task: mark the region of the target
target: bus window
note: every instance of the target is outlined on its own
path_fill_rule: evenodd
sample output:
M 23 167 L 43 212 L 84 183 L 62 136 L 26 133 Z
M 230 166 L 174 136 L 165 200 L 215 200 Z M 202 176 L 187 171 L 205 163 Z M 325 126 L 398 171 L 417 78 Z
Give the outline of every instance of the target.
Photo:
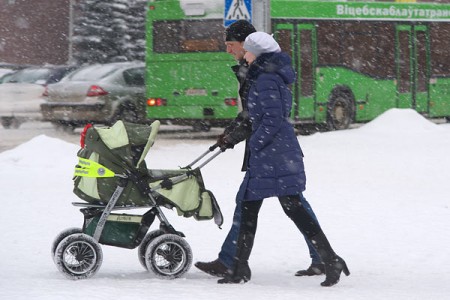
M 317 25 L 318 54 L 318 61 L 319 65 L 337 65 L 341 63 L 340 54 L 341 53 L 340 48 L 341 31 L 340 28 L 341 26 L 339 22 L 331 21 L 329 22 L 318 22 Z
M 409 31 L 399 31 L 399 72 L 400 70 L 399 79 L 399 83 L 398 88 L 400 93 L 406 93 L 411 91 L 411 75 L 410 55 L 411 57 L 410 35 Z
M 416 44 L 417 50 L 416 48 L 417 62 L 417 84 L 416 88 L 418 92 L 427 92 L 427 73 L 426 40 L 426 33 L 423 31 L 418 31 L 416 34 Z
M 285 52 L 292 58 L 292 52 L 293 48 L 291 45 L 291 40 L 292 36 L 291 33 L 292 31 L 291 30 L 283 29 L 279 29 L 278 31 L 277 29 L 277 34 L 276 38 L 278 43 L 279 44 L 281 49 Z
M 373 77 L 386 78 L 395 76 L 394 61 L 394 26 L 391 24 L 387 24 L 371 22 L 362 23 L 356 22 L 344 24 L 343 46 L 346 50 L 343 55 L 343 63 L 348 67 L 359 72 L 366 74 Z
M 395 55 L 394 40 L 394 24 L 374 22 L 318 22 L 319 25 L 317 33 L 319 42 L 318 53 L 319 64 L 324 65 L 341 65 L 356 71 L 373 77 L 382 78 L 391 78 L 395 77 L 395 68 L 394 59 Z M 381 65 L 385 67 L 380 68 Z
M 301 45 L 300 49 L 300 53 L 301 81 L 301 96 L 305 96 L 305 97 L 313 95 L 313 65 L 312 34 L 312 30 L 300 30 L 300 39 Z
M 219 51 L 219 41 L 216 39 L 211 39 L 199 40 L 195 39 L 197 40 L 187 40 L 183 41 L 182 48 L 183 52 L 215 52 Z
M 430 27 L 431 53 L 431 75 L 436 77 L 443 76 L 450 76 L 450 39 L 446 36 L 442 34 L 450 32 L 450 23 L 433 23 Z
M 222 20 L 212 19 L 202 20 L 190 20 L 168 21 L 155 21 L 153 24 L 153 51 L 156 53 L 178 53 L 201 52 L 225 52 L 225 48 L 223 40 L 223 35 L 224 29 L 222 24 Z

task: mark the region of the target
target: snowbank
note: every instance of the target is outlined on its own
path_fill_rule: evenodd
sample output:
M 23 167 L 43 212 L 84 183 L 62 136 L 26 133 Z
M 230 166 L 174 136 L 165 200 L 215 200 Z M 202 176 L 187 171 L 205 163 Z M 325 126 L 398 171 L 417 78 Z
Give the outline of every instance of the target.
M 323 299 L 447 299 L 450 294 L 450 274 L 447 269 L 450 259 L 447 249 L 450 245 L 449 229 L 450 125 L 434 125 L 411 110 L 390 110 L 372 122 L 358 129 L 317 134 L 298 138 L 304 151 L 308 181 L 305 195 L 313 207 L 336 252 L 345 258 L 352 274 L 342 278 L 339 284 L 331 288 L 319 287 L 323 277 L 298 278 L 293 275 L 297 270 L 308 266 L 310 262 L 304 241 L 275 199 L 267 199 L 261 210 L 258 231 L 250 263 L 253 273 L 252 281 L 244 285 L 217 285 L 216 279 L 200 272 L 194 267 L 181 279 L 169 281 L 158 279 L 141 267 L 137 258 L 137 251 L 103 246 L 104 262 L 98 273 L 91 279 L 79 281 L 68 280 L 57 271 L 50 256 L 51 243 L 58 233 L 67 228 L 82 225 L 82 214 L 69 203 L 80 200 L 72 193 L 72 177 L 78 146 L 45 136 L 39 136 L 11 150 L 0 153 L 0 188 L 2 195 L 0 266 L 0 299 L 134 299 L 290 299 L 310 298 Z M 234 197 L 243 175 L 240 171 L 243 144 L 221 155 L 202 170 L 206 186 L 216 195 L 226 219 L 222 230 L 217 229 L 212 221 L 200 222 L 179 217 L 172 211 L 164 210 L 173 227 L 184 232 L 194 254 L 194 261 L 215 259 L 229 227 L 234 207 Z M 150 168 L 175 168 L 190 162 L 210 146 L 210 141 L 183 140 L 161 146 L 156 142 L 147 159 Z

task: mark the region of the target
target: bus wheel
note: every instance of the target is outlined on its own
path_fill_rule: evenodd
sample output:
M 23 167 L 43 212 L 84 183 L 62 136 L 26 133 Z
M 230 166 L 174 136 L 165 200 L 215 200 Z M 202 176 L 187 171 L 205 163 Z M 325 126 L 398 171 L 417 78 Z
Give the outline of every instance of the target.
M 330 100 L 327 107 L 327 125 L 329 130 L 337 130 L 348 129 L 350 125 L 353 121 L 355 108 L 352 94 L 348 91 L 340 90 L 335 90 L 331 95 Z

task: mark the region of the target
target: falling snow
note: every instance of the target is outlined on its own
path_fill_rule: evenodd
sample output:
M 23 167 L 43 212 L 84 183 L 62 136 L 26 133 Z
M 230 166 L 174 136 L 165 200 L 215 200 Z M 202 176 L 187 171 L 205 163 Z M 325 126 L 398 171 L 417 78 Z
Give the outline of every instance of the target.
M 298 270 L 308 266 L 310 262 L 304 241 L 275 199 L 267 199 L 261 210 L 257 236 L 250 262 L 253 274 L 251 282 L 243 285 L 217 285 L 215 279 L 192 267 L 183 279 L 162 280 L 145 271 L 138 262 L 137 251 L 103 246 L 103 265 L 95 276 L 87 280 L 71 281 L 58 272 L 50 256 L 50 247 L 57 234 L 67 228 L 82 225 L 82 214 L 69 203 L 80 200 L 72 192 L 72 176 L 78 146 L 58 139 L 40 135 L 13 149 L 0 153 L 0 187 L 2 198 L 0 265 L 0 299 L 148 299 L 334 299 L 447 299 L 450 292 L 449 254 L 450 198 L 450 124 L 435 125 L 413 111 L 393 109 L 358 129 L 298 136 L 304 151 L 308 180 L 305 195 L 313 207 L 336 252 L 347 260 L 351 274 L 334 287 L 325 289 L 319 285 L 323 277 L 298 278 L 292 275 Z M 194 254 L 194 261 L 215 259 L 229 227 L 234 207 L 234 197 L 243 175 L 240 171 L 243 145 L 239 144 L 235 149 L 226 151 L 202 169 L 207 188 L 213 191 L 221 206 L 225 219 L 224 230 L 219 230 L 212 221 L 199 221 L 178 217 L 175 212 L 165 209 L 166 216 L 176 229 L 184 232 Z M 210 146 L 211 140 L 176 140 L 169 144 L 157 142 L 146 159 L 149 168 L 172 169 L 190 162 Z

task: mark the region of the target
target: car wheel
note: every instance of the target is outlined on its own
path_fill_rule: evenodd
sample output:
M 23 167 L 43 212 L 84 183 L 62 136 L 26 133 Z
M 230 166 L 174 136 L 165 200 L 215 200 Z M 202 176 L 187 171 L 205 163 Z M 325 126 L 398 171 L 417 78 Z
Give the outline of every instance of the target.
M 120 120 L 131 123 L 139 123 L 140 119 L 137 110 L 134 105 L 128 104 L 126 104 L 121 107 L 117 114 L 112 123 L 115 123 L 115 121 Z
M 76 127 L 74 124 L 65 122 L 52 122 L 53 126 L 58 130 L 67 133 L 73 133 Z
M 15 128 L 15 129 L 19 128 L 21 123 L 20 122 L 17 118 L 13 117 L 2 117 L 1 119 L 1 123 L 4 128 L 6 129 Z

